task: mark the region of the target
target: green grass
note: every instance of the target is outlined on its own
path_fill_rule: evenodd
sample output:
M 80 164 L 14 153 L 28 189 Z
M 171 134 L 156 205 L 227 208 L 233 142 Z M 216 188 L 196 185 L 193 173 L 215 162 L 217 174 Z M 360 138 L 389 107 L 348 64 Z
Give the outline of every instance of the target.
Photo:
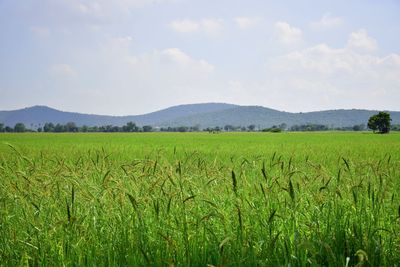
M 0 134 L 0 265 L 49 266 L 167 266 L 297 266 L 345 266 L 349 256 L 349 266 L 400 266 L 400 134 L 378 135 L 367 133 L 225 133 L 219 134 L 197 133 L 97 134 Z M 366 255 L 368 259 L 361 260 L 360 255 Z

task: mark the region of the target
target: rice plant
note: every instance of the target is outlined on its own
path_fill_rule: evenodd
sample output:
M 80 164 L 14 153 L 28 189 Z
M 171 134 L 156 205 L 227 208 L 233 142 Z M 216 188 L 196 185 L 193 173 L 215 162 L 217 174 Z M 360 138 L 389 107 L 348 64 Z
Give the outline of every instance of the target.
M 384 266 L 400 266 L 400 137 L 397 133 L 386 136 L 351 133 L 261 134 L 251 133 L 210 135 L 202 133 L 184 134 L 40 134 L 0 135 L 0 264 L 4 266 L 126 266 Z

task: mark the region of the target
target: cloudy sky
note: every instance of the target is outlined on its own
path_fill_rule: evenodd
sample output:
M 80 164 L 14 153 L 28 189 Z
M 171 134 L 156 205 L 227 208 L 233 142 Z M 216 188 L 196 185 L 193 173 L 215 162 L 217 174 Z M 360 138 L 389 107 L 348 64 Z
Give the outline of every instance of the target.
M 279 1 L 257 0 L 0 0 L 0 111 L 36 105 L 46 105 L 63 110 L 112 115 L 140 114 L 179 104 L 209 102 L 223 102 L 247 105 L 260 105 L 281 110 L 294 112 L 346 108 L 400 110 L 400 0 L 391 0 Z

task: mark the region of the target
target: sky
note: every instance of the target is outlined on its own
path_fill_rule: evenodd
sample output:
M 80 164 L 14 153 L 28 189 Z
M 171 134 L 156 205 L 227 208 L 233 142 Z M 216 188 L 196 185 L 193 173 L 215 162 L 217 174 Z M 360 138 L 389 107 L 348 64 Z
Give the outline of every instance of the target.
M 62 110 L 95 114 L 122 115 L 142 114 L 180 104 L 215 102 L 263 106 L 289 112 L 302 112 L 333 109 L 349 109 L 400 110 L 400 0 L 337 0 L 333 1 L 299 0 L 270 1 L 266 0 L 0 0 L 0 110 L 11 110 L 36 105 L 45 105 Z

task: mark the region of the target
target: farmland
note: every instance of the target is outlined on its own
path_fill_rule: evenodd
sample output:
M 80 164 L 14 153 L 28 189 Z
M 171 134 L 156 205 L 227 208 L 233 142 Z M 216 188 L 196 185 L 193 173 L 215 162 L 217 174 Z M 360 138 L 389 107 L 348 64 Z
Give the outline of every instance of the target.
M 337 266 L 354 265 L 375 266 L 400 266 L 400 148 L 400 134 L 379 135 L 370 133 L 326 133 L 223 133 L 219 134 L 197 133 L 38 134 L 0 134 L 0 265 L 59 266 L 89 265 L 94 266 L 208 266 Z

